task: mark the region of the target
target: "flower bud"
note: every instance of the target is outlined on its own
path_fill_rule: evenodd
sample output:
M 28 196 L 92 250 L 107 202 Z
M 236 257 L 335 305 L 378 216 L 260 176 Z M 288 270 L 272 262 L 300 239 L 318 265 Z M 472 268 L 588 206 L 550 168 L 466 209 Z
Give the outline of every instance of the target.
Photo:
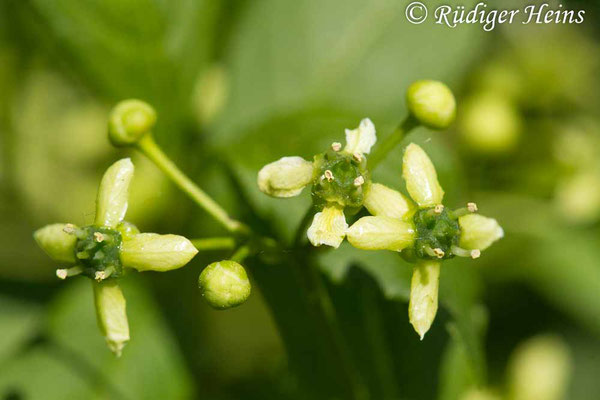
M 589 171 L 580 172 L 568 178 L 562 179 L 556 187 L 555 206 L 562 217 L 568 222 L 574 224 L 588 224 L 597 221 L 600 217 L 600 171 L 589 170 Z
M 438 307 L 439 276 L 441 263 L 437 261 L 427 260 L 422 260 L 414 267 L 411 284 L 409 307 L 409 318 L 410 322 L 422 340 L 434 321 Z
M 414 214 L 415 208 L 411 200 L 409 199 L 401 193 L 384 185 L 376 183 L 372 183 L 368 192 L 364 200 L 364 205 L 372 215 L 379 216 L 383 216 L 400 219 L 410 218 Z
M 264 193 L 274 197 L 292 197 L 298 195 L 303 189 L 307 185 L 313 180 L 313 163 L 305 160 L 300 157 L 295 156 L 293 157 L 284 157 L 263 167 L 258 174 L 258 185 L 260 190 Z
M 212 263 L 203 270 L 199 277 L 199 287 L 202 291 L 202 295 L 209 305 L 217 309 L 225 309 L 237 306 L 245 302 L 251 294 L 251 285 L 245 270 L 241 265 L 234 261 L 228 260 L 223 261 Z
M 407 105 L 410 112 L 421 124 L 429 128 L 436 129 L 445 129 L 454 121 L 456 113 L 456 102 L 452 91 L 442 82 L 430 80 L 421 80 L 413 83 L 407 90 Z
M 354 247 L 365 250 L 386 250 L 399 251 L 413 244 L 414 240 L 415 232 L 412 225 L 399 219 L 382 216 L 368 216 L 361 218 L 357 221 L 348 229 L 347 234 L 348 240 Z
M 95 224 L 99 226 L 103 226 L 112 228 L 119 224 L 124 217 L 127 210 L 129 185 L 133 176 L 134 170 L 134 166 L 129 157 L 118 161 L 111 165 L 104 174 L 99 187 L 96 203 L 96 211 Z
M 54 260 L 58 262 L 73 263 L 75 262 L 75 248 L 77 239 L 75 235 L 65 231 L 71 228 L 75 229 L 77 228 L 69 224 L 62 224 L 58 223 L 54 224 L 48 225 L 35 231 L 34 238 L 38 245 Z
M 568 348 L 560 338 L 548 335 L 535 337 L 520 345 L 514 353 L 509 364 L 509 400 L 560 400 L 565 398 L 571 367 L 571 362 Z
M 515 148 L 521 132 L 522 124 L 521 118 L 517 111 L 515 106 L 503 98 L 496 95 L 485 94 L 477 96 L 467 101 L 461 109 L 459 122 L 460 128 L 460 133 L 465 144 L 474 151 L 485 154 L 503 154 Z
M 442 203 L 444 192 L 438 181 L 435 167 L 423 149 L 417 145 L 411 142 L 406 148 L 403 159 L 403 176 L 406 182 L 406 187 L 410 195 L 417 203 L 421 208 L 426 207 L 433 207 Z
M 163 235 L 152 233 L 142 233 L 123 238 L 120 255 L 123 266 L 141 271 L 145 271 L 149 270 L 162 272 L 180 268 L 189 262 L 198 252 L 191 242 L 185 237 L 171 234 Z
M 95 304 L 97 316 L 97 322 L 110 350 L 117 356 L 121 355 L 122 350 L 126 343 L 130 339 L 128 322 L 126 312 L 126 301 L 120 288 L 114 278 L 100 282 L 93 282 Z
M 460 246 L 466 249 L 474 249 L 483 250 L 489 247 L 490 245 L 504 236 L 504 231 L 495 219 L 482 216 L 478 214 L 469 214 L 459 217 L 459 223 L 461 231 L 460 242 Z
M 109 119 L 108 130 L 109 138 L 112 144 L 117 147 L 128 146 L 134 144 L 138 141 L 154 127 L 156 120 L 156 113 L 152 106 L 145 102 L 135 99 L 123 100 L 115 106 L 111 112 Z

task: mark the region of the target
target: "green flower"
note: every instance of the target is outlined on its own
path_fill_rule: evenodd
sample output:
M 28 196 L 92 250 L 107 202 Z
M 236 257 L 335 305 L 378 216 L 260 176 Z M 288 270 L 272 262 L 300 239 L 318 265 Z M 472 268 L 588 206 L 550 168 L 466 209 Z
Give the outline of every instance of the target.
M 150 233 L 142 233 L 133 225 L 123 221 L 127 209 L 128 189 L 135 169 L 129 158 L 118 161 L 108 168 L 102 179 L 97 196 L 95 222 L 90 226 L 78 227 L 73 224 L 54 224 L 43 227 L 34 233 L 34 237 L 39 246 L 54 260 L 66 266 L 56 271 L 57 276 L 62 279 L 81 274 L 89 277 L 95 280 L 94 286 L 95 300 L 99 326 L 104 335 L 111 350 L 118 355 L 129 337 L 124 298 L 116 281 L 128 269 L 162 271 L 166 271 L 182 267 L 193 258 L 197 251 L 190 241 L 184 237 L 175 235 L 161 235 Z
M 327 152 L 316 155 L 311 163 L 299 157 L 284 157 L 263 167 L 258 174 L 258 185 L 261 191 L 271 196 L 283 198 L 297 196 L 308 185 L 312 183 L 312 192 L 313 202 L 320 211 L 315 214 L 313 221 L 307 232 L 309 240 L 314 246 L 327 245 L 337 248 L 343 240 L 348 227 L 344 212 L 355 213 L 368 201 L 369 188 L 371 184 L 370 175 L 367 169 L 366 156 L 377 141 L 375 127 L 369 118 L 362 120 L 355 130 L 345 129 L 346 145 L 342 150 L 342 144 L 335 141 Z
M 433 322 L 437 309 L 437 297 L 440 261 L 456 256 L 478 258 L 481 252 L 503 236 L 503 230 L 495 220 L 476 214 L 477 206 L 473 203 L 457 210 L 447 210 L 442 203 L 444 192 L 438 181 L 435 167 L 425 152 L 417 144 L 410 144 L 405 151 L 403 159 L 403 175 L 410 198 L 399 192 L 379 184 L 372 184 L 364 205 L 373 216 L 361 217 L 346 232 L 349 242 L 355 247 L 366 250 L 390 250 L 400 252 L 405 259 L 416 264 L 411 286 L 411 299 L 409 307 L 410 321 L 422 338 Z

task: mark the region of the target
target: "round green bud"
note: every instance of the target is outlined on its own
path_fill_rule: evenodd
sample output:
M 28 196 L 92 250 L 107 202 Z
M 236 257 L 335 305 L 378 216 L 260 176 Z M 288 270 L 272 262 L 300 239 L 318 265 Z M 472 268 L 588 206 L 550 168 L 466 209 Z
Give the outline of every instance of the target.
M 407 90 L 407 105 L 410 112 L 422 125 L 432 129 L 445 129 L 454 121 L 456 113 L 456 102 L 452 91 L 442 82 L 430 80 L 421 80 L 413 83 Z
M 111 112 L 109 119 L 108 129 L 109 139 L 113 145 L 119 147 L 132 145 L 138 141 L 154 127 L 156 120 L 156 113 L 152 106 L 145 102 L 135 99 L 123 100 L 115 106 Z
M 216 309 L 225 309 L 237 306 L 245 302 L 251 294 L 251 286 L 245 270 L 239 263 L 229 260 L 223 260 L 223 261 L 212 263 L 203 270 L 199 277 L 199 287 L 202 291 L 202 295 L 209 305 Z

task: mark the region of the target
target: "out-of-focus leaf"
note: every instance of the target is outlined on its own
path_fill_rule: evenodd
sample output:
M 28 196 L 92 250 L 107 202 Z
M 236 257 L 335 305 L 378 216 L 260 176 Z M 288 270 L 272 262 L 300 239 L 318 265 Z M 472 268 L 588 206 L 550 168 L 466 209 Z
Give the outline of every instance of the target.
M 49 400 L 79 399 L 92 399 L 97 398 L 94 394 L 93 382 L 87 381 L 82 374 L 55 354 L 54 350 L 43 346 L 29 350 L 20 357 L 12 361 L 6 366 L 0 370 L 0 398 L 7 399 Z
M 14 354 L 18 352 L 22 346 L 35 336 L 39 332 L 41 314 L 38 306 L 4 296 L 0 296 L 0 303 L 2 306 L 0 312 L 0 330 L 2 333 L 0 336 L 0 368 L 5 361 Z
M 191 378 L 184 364 L 175 342 L 164 322 L 156 311 L 158 306 L 149 298 L 143 286 L 132 279 L 122 281 L 123 292 L 127 300 L 127 310 L 132 340 L 124 347 L 122 358 L 116 358 L 107 348 L 97 326 L 93 300 L 91 283 L 84 279 L 77 279 L 58 296 L 50 311 L 49 318 L 49 334 L 51 339 L 102 374 L 104 378 L 111 386 L 101 385 L 97 388 L 100 397 L 108 395 L 111 387 L 124 395 L 127 399 L 185 399 L 190 397 L 192 392 Z

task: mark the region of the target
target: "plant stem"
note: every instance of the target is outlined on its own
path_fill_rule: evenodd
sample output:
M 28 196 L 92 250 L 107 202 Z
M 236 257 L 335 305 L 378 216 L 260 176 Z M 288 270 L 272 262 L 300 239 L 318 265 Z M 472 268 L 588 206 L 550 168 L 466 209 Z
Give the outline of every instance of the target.
M 204 238 L 194 239 L 190 240 L 196 249 L 200 251 L 215 250 L 234 250 L 236 242 L 234 238 L 230 237 L 214 237 L 212 238 Z
M 137 142 L 137 148 L 143 153 L 185 193 L 200 207 L 206 211 L 217 221 L 230 232 L 235 233 L 247 233 L 248 229 L 244 224 L 230 217 L 226 211 L 182 172 L 166 155 L 155 142 L 150 133 Z
M 368 159 L 368 167 L 372 172 L 380 162 L 384 160 L 391 150 L 392 150 L 415 128 L 419 126 L 418 122 L 412 115 L 408 115 L 402 123 L 399 124 L 395 130 L 380 143 L 378 144 L 373 153 Z
M 230 260 L 240 263 L 244 261 L 251 253 L 251 250 L 249 245 L 244 245 L 236 250 L 232 256 L 231 255 Z

